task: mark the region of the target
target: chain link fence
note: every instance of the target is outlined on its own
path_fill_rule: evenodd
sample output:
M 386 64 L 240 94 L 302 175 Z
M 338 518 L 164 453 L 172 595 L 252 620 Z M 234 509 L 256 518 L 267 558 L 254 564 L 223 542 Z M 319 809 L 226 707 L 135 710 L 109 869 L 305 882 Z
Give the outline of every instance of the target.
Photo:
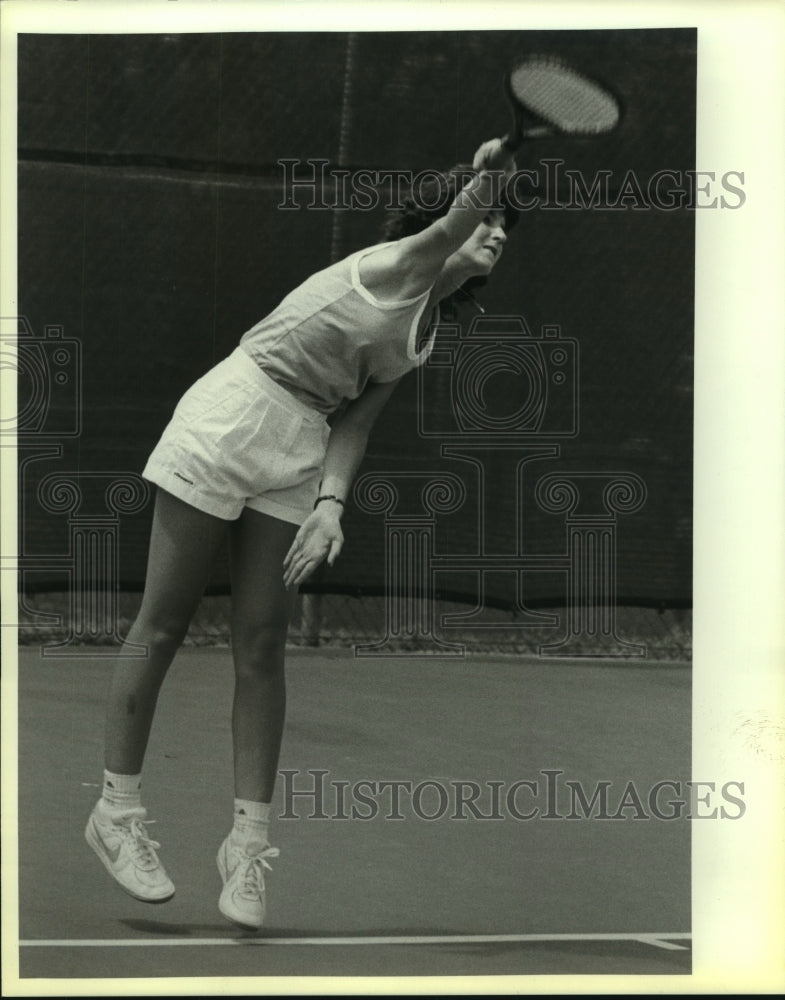
M 359 648 L 385 644 L 385 650 L 377 655 L 434 655 L 434 644 L 415 635 L 387 637 L 391 601 L 384 595 L 333 593 L 319 595 L 319 615 L 316 629 L 301 594 L 296 604 L 288 639 L 291 648 L 343 649 L 350 656 Z M 464 603 L 437 599 L 429 610 L 435 624 L 433 635 L 446 646 L 438 655 L 456 655 L 459 648 L 466 654 L 541 655 L 541 648 L 557 644 L 565 635 L 565 607 L 537 607 L 537 613 L 552 617 L 556 623 L 539 627 L 522 623 L 520 613 L 499 608 L 488 611 L 483 628 L 442 624 L 445 616 L 465 615 L 472 607 Z M 645 659 L 689 663 L 692 655 L 692 614 L 690 608 L 621 606 L 616 609 L 617 636 L 645 649 Z M 29 595 L 20 614 L 19 643 L 44 647 L 65 644 L 73 633 L 69 595 L 61 591 Z M 186 645 L 226 647 L 231 645 L 230 598 L 227 594 L 205 596 L 189 630 Z M 125 636 L 135 617 L 142 597 L 136 593 L 119 594 L 119 634 Z M 601 637 L 584 636 L 579 655 L 589 657 L 607 655 L 607 646 Z M 118 642 L 111 636 L 93 636 L 92 643 L 105 648 L 109 656 Z
M 137 475 L 182 393 L 293 287 L 336 257 L 377 241 L 384 205 L 356 212 L 330 206 L 341 186 L 331 172 L 341 169 L 350 188 L 360 172 L 443 168 L 470 157 L 478 142 L 506 128 L 508 114 L 501 85 L 505 67 L 532 50 L 563 56 L 585 72 L 611 81 L 625 104 L 622 128 L 605 142 L 550 138 L 522 153 L 541 209 L 524 213 L 489 287 L 480 294 L 490 321 L 515 319 L 528 332 L 514 347 L 521 372 L 553 375 L 541 346 L 553 335 L 570 358 L 569 393 L 542 395 L 545 425 L 564 434 L 527 447 L 526 490 L 521 488 L 523 460 L 513 438 L 468 432 L 455 423 L 453 389 L 481 353 L 474 314 L 461 316 L 454 363 L 404 381 L 375 427 L 360 475 L 461 479 L 467 498 L 461 509 L 440 513 L 432 548 L 439 558 L 468 560 L 455 587 L 471 594 L 472 552 L 563 565 L 565 522 L 534 502 L 537 483 L 559 475 L 623 477 L 644 484 L 645 504 L 621 521 L 612 581 L 577 628 L 573 598 L 542 573 L 527 580 L 528 615 L 517 603 L 515 571 L 488 572 L 482 583 L 482 627 L 469 620 L 473 605 L 424 594 L 416 622 L 400 594 L 385 587 L 383 567 L 395 514 L 347 509 L 347 545 L 319 600 L 301 601 L 292 626 L 292 643 L 426 651 L 461 643 L 468 650 L 521 654 L 556 645 L 571 633 L 570 651 L 599 656 L 615 633 L 619 655 L 628 643 L 645 646 L 649 657 L 688 658 L 691 585 L 693 213 L 687 203 L 665 210 L 638 204 L 662 170 L 683 187 L 694 164 L 696 33 L 690 30 L 556 31 L 23 36 L 19 41 L 19 299 L 28 334 L 18 398 L 43 414 L 20 443 L 21 639 L 27 643 L 72 635 L 75 604 L 62 592 L 64 572 L 81 579 L 69 562 L 68 531 L 81 538 L 89 517 L 106 518 L 104 509 L 41 504 L 42 489 L 65 469 L 84 479 Z M 135 516 L 116 515 L 120 617 L 109 635 L 80 631 L 83 642 L 114 641 L 126 632 L 144 579 L 150 507 Z M 285 210 L 283 159 L 297 162 L 301 178 L 320 161 L 329 180 L 299 191 L 297 203 L 325 199 L 325 209 Z M 206 597 L 189 642 L 228 642 L 227 597 Z M 589 185 L 604 178 L 612 207 L 555 210 L 569 199 L 573 174 Z M 497 428 L 520 407 L 521 380 L 500 378 L 487 397 L 502 404 Z M 228 564 L 217 566 L 216 589 L 228 589 Z M 66 345 L 72 361 L 55 370 Z M 43 386 L 27 384 L 40 368 Z M 64 435 L 72 416 L 78 433 Z

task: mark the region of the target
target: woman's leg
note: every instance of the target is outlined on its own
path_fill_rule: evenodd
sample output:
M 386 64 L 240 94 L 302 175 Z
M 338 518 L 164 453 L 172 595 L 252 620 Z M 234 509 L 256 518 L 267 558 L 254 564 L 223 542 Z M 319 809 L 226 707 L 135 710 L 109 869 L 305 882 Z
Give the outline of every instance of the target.
M 228 522 L 197 510 L 159 488 L 156 498 L 144 595 L 138 616 L 128 634 L 125 648 L 116 665 L 108 699 L 105 734 L 105 766 L 108 771 L 123 775 L 138 775 L 141 771 L 161 683 L 185 635 L 203 594 L 218 549 L 227 532 Z
M 256 929 L 262 926 L 266 911 L 264 870 L 270 867 L 266 859 L 277 855 L 277 849 L 269 846 L 268 834 L 269 812 L 276 776 L 285 715 L 286 699 L 284 663 L 286 636 L 296 591 L 288 592 L 283 583 L 283 561 L 298 527 L 248 508 L 232 527 L 231 540 L 232 583 L 232 639 L 235 670 L 235 685 L 232 720 L 235 788 L 234 827 L 219 849 L 217 861 L 224 885 L 218 905 L 223 915 L 237 924 Z
M 283 561 L 297 531 L 297 526 L 247 508 L 241 518 L 232 524 L 231 539 L 232 610 L 232 642 L 235 671 L 235 686 L 232 721 L 234 754 L 235 796 L 240 799 L 270 803 L 275 783 L 286 705 L 284 658 L 288 625 L 296 597 L 296 591 L 287 591 L 283 583 Z
M 169 666 L 186 633 L 192 617 L 201 598 L 217 550 L 227 531 L 227 522 L 201 512 L 164 491 L 158 491 L 154 513 L 145 590 L 140 611 L 115 667 L 107 707 L 105 737 L 105 769 L 103 794 L 90 815 L 85 832 L 86 839 L 114 879 L 133 897 L 151 903 L 165 902 L 176 890 L 155 852 L 160 845 L 149 839 L 144 824 L 146 813 L 141 804 L 139 779 L 160 687 Z

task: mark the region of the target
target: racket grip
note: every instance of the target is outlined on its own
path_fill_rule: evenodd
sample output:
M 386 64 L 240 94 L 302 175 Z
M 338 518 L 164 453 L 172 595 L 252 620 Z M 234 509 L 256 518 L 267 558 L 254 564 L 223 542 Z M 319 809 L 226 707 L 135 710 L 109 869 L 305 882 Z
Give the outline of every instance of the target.
M 502 138 L 502 142 L 505 148 L 511 152 L 514 152 L 518 150 L 521 144 L 521 134 L 513 135 L 509 133 Z

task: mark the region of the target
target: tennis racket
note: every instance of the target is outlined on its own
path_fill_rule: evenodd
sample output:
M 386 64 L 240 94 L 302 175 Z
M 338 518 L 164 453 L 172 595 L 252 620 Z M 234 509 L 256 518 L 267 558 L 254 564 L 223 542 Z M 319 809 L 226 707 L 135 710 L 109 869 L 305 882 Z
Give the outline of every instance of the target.
M 609 132 L 617 126 L 620 118 L 620 103 L 604 86 L 576 71 L 558 59 L 547 56 L 531 56 L 521 61 L 510 70 L 505 79 L 505 89 L 513 111 L 513 127 L 503 140 L 506 147 L 512 151 L 516 150 L 525 139 L 554 134 L 593 136 Z

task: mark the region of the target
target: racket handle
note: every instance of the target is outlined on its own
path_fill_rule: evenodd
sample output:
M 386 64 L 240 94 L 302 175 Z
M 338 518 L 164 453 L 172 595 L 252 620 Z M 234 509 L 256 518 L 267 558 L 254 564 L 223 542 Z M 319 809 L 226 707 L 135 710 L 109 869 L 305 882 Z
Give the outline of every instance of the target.
M 522 140 L 521 134 L 514 135 L 509 133 L 503 137 L 502 142 L 505 148 L 511 152 L 517 151 L 521 144 Z

